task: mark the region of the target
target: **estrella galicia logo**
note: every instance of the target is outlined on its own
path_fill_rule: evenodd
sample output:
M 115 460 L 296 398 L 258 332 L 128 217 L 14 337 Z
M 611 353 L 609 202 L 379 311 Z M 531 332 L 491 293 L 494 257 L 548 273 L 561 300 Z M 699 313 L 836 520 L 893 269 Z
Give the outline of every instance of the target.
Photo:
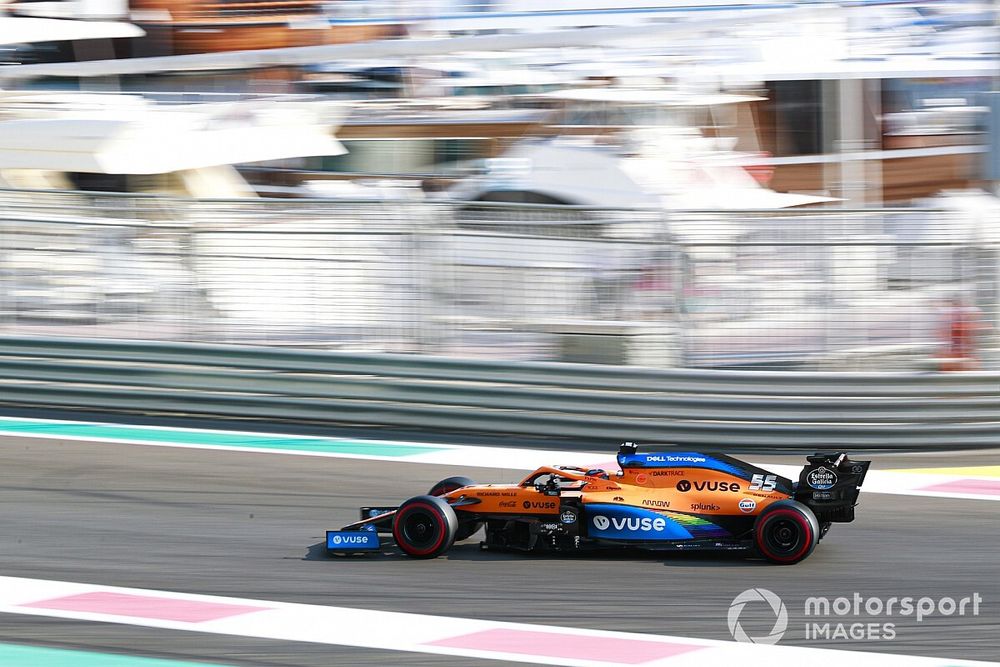
M 783 602 L 779 596 L 769 590 L 761 588 L 752 588 L 744 591 L 735 597 L 729 608 L 727 619 L 729 630 L 734 639 L 739 642 L 765 644 L 774 644 L 778 643 L 787 629 L 788 621 L 788 612 Z M 755 602 L 764 602 L 768 605 L 775 616 L 775 622 L 769 633 L 759 636 L 748 635 L 740 623 L 740 616 L 747 604 Z
M 593 523 L 597 529 L 603 531 L 608 529 L 610 525 L 610 522 L 608 518 L 601 515 L 595 515 L 593 519 Z
M 809 472 L 807 476 L 807 482 L 810 487 L 819 490 L 827 490 L 833 488 L 837 483 L 838 479 L 835 472 L 825 467 L 819 467 Z
M 691 488 L 691 482 L 685 479 L 686 480 L 681 480 L 677 483 L 676 487 L 678 491 L 683 492 L 688 492 Z
M 565 510 L 560 514 L 560 519 L 563 524 L 572 524 L 577 521 L 577 517 L 576 513 L 570 510 Z

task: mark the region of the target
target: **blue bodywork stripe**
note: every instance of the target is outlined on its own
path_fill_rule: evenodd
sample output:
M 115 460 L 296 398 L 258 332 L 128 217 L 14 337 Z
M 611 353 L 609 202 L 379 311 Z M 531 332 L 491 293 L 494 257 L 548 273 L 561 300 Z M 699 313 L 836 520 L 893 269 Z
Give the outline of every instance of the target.
M 727 473 L 742 478 L 748 478 L 747 471 L 729 463 L 704 454 L 693 452 L 681 452 L 659 453 L 619 455 L 617 460 L 621 468 L 672 468 L 676 467 L 709 469 Z

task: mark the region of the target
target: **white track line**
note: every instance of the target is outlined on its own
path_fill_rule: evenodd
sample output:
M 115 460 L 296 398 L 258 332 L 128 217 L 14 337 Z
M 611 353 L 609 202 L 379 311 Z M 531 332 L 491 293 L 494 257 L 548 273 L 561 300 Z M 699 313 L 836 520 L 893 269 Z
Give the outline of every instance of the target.
M 325 438 L 301 435 L 154 426 L 136 426 L 108 423 L 59 420 L 28 420 L 0 417 L 0 434 L 28 438 L 203 449 L 265 454 L 294 455 L 486 468 L 505 470 L 530 470 L 543 465 L 571 465 L 583 467 L 601 467 L 612 471 L 616 469 L 614 451 L 605 454 L 589 452 L 441 444 L 425 442 L 374 440 L 331 437 Z M 862 492 L 929 497 L 1000 501 L 1000 479 L 986 475 L 936 473 L 909 473 L 901 471 L 870 470 Z M 81 425 L 124 429 L 121 437 L 92 437 L 4 428 L 4 423 L 30 421 L 54 426 Z M 188 437 L 182 441 L 146 440 L 123 434 L 136 429 L 166 433 L 201 434 L 209 438 L 213 435 L 241 436 L 259 443 L 253 447 L 234 445 L 190 442 Z M 362 449 L 370 445 L 372 452 L 328 452 L 260 447 L 260 441 L 282 441 L 333 441 L 355 443 Z M 402 455 L 386 456 L 375 453 L 384 445 L 396 445 L 431 448 L 435 451 Z M 798 478 L 801 465 L 756 464 L 794 480 Z
M 750 644 L 681 637 L 513 623 L 258 600 L 210 596 L 0 576 L 0 612 L 113 623 L 217 634 L 533 663 L 585 667 L 604 667 L 616 665 L 651 665 L 679 667 L 731 664 L 834 664 L 847 661 L 856 667 L 937 666 L 966 666 L 999 664 L 866 652 Z

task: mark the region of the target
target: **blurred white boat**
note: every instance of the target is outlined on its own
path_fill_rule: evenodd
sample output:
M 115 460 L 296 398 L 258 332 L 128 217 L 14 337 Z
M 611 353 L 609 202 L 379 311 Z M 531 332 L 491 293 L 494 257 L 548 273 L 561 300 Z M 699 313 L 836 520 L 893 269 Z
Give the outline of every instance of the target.
M 752 102 L 758 98 L 737 95 L 685 93 L 666 89 L 626 89 L 612 88 L 570 89 L 544 95 L 583 108 L 608 107 L 626 123 L 609 133 L 604 127 L 591 136 L 565 136 L 520 142 L 498 159 L 487 160 L 485 173 L 461 181 L 447 193 L 453 200 L 469 202 L 504 202 L 661 211 L 736 210 L 770 210 L 829 203 L 836 199 L 819 195 L 775 192 L 759 183 L 745 167 L 752 162 L 752 154 L 732 150 L 737 140 L 704 136 L 697 126 L 683 124 L 694 111 Z M 737 220 L 720 216 L 712 223 L 671 220 L 670 233 L 675 240 L 694 246 L 710 242 L 727 243 L 741 234 L 744 228 Z M 664 230 L 649 230 L 648 226 L 620 225 L 613 234 L 651 238 Z
M 130 192 L 156 192 L 206 198 L 251 197 L 255 193 L 232 165 L 306 156 L 339 154 L 345 151 L 333 135 L 341 114 L 333 103 L 287 100 L 278 105 L 266 99 L 236 102 L 201 104 L 157 104 L 140 96 L 10 91 L 0 93 L 0 181 L 5 187 L 45 189 L 95 189 Z M 100 187 L 86 187 L 85 183 L 98 183 Z

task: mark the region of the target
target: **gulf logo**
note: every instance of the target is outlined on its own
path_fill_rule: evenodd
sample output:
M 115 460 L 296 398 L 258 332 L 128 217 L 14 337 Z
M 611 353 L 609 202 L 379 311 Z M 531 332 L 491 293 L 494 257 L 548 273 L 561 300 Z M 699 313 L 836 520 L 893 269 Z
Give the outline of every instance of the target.
M 747 498 L 743 498 L 739 503 L 739 508 L 741 512 L 745 513 L 749 513 L 753 512 L 756 508 L 757 504 L 755 500 Z

